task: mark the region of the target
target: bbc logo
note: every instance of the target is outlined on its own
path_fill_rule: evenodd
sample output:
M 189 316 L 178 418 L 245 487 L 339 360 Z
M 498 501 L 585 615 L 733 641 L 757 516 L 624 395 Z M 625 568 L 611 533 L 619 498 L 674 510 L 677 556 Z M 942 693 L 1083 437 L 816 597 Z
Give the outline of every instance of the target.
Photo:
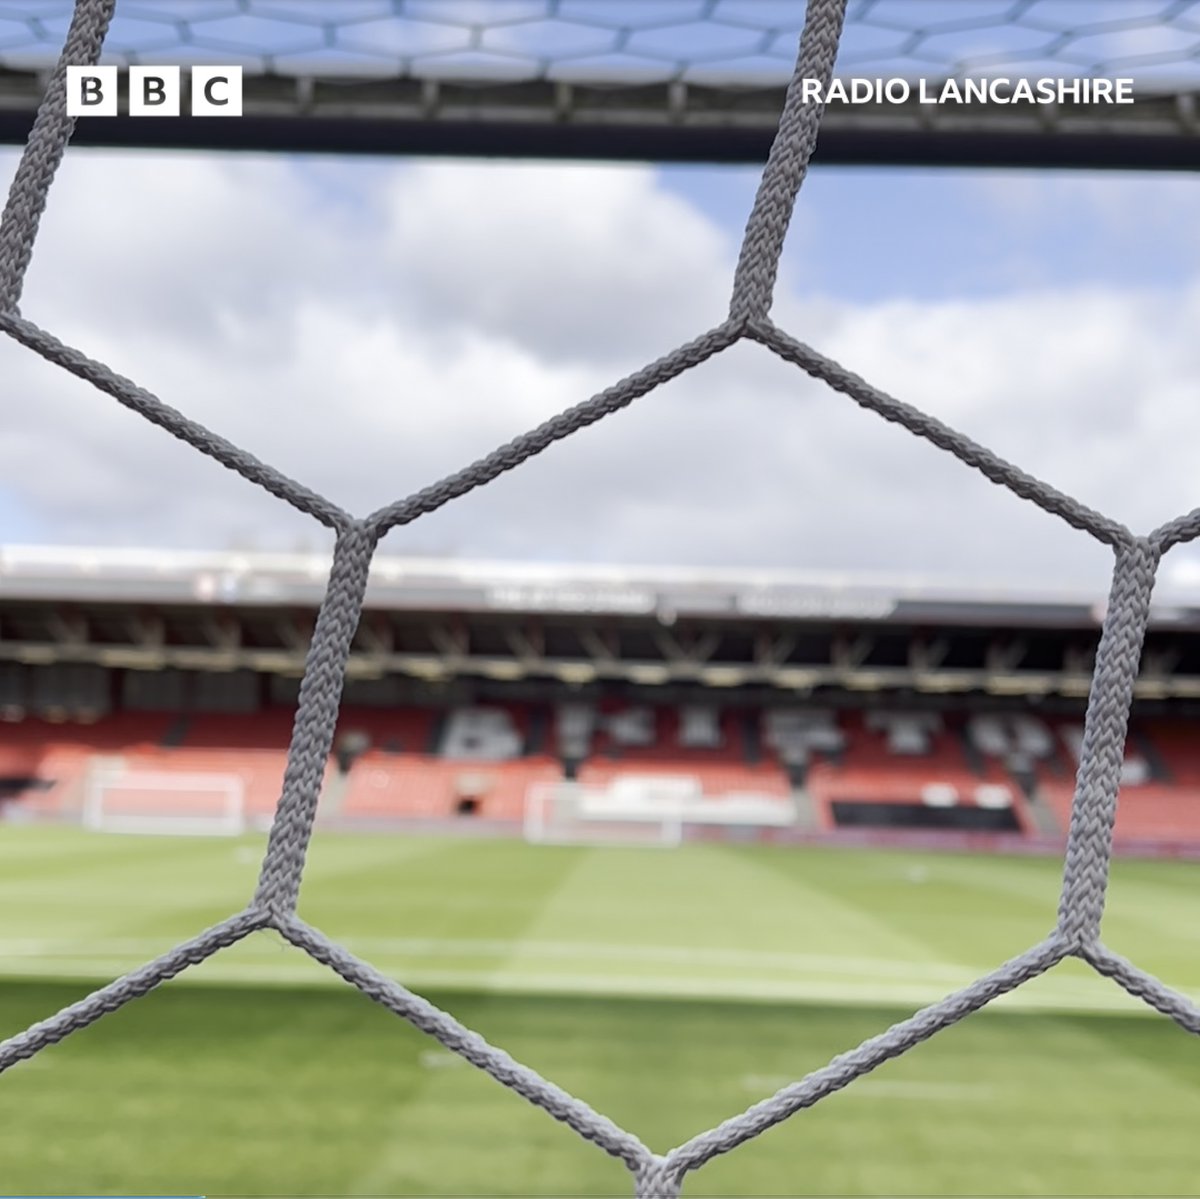
M 182 75 L 180 66 L 133 66 L 128 68 L 128 114 L 133 117 L 177 117 L 181 115 L 182 97 Z M 242 116 L 242 66 L 195 66 L 190 69 L 190 116 Z M 67 113 L 69 117 L 118 116 L 119 68 L 115 66 L 68 66 L 67 71 Z

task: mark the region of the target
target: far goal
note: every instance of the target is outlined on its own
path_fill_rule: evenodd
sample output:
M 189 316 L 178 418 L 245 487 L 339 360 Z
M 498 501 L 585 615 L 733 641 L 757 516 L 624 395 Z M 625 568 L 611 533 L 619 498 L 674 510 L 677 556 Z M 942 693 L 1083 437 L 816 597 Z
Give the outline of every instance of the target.
M 636 846 L 677 847 L 683 839 L 682 806 L 672 780 L 657 780 L 648 793 L 630 795 L 638 788 L 626 786 L 615 791 L 582 786 L 571 782 L 534 786 L 528 793 L 525 810 L 524 831 L 526 840 L 535 844 Z
M 687 828 L 758 829 L 794 825 L 796 818 L 795 804 L 790 796 L 763 792 L 730 792 L 706 794 L 699 778 L 689 775 L 632 773 L 613 778 L 606 786 L 592 786 L 571 782 L 535 786 L 527 795 L 524 830 L 527 841 L 544 844 L 645 845 L 672 847 L 682 844 Z
M 99 832 L 188 836 L 235 836 L 247 831 L 243 780 L 238 775 L 197 772 L 103 770 L 95 772 L 89 777 L 83 809 L 83 825 Z

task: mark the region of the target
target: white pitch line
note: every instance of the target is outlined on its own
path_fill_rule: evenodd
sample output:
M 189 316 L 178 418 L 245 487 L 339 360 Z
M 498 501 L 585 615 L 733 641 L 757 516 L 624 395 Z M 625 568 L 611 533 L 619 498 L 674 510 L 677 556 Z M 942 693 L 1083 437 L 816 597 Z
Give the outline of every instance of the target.
M 925 1102 L 973 1100 L 979 1101 L 989 1098 L 994 1092 L 993 1088 L 979 1084 L 930 1081 L 915 1081 L 866 1078 L 855 1079 L 843 1093 L 863 1098 L 893 1099 Z M 748 1074 L 742 1076 L 740 1083 L 743 1090 L 750 1093 L 766 1095 L 773 1094 L 795 1083 L 799 1079 L 777 1074 Z
M 979 975 L 979 968 L 944 962 L 915 962 L 901 959 L 724 948 L 550 941 L 408 938 L 342 938 L 342 945 L 364 958 L 535 958 L 569 961 L 615 961 L 668 964 L 694 968 L 725 967 L 753 970 L 862 976 L 867 979 L 925 980 L 952 986 L 965 984 Z M 68 940 L 52 938 L 0 939 L 0 970 L 6 958 L 122 957 L 127 956 L 148 959 L 174 946 L 170 938 L 99 938 Z M 263 945 L 265 951 L 252 956 L 266 956 L 266 942 L 244 941 L 239 955 Z M 280 954 L 281 948 L 270 942 L 270 955 Z
M 785 1003 L 818 1003 L 848 1007 L 917 1009 L 944 997 L 948 989 L 921 985 L 867 984 L 846 980 L 767 980 L 754 978 L 560 973 L 538 974 L 514 970 L 492 973 L 480 971 L 388 970 L 383 971 L 417 994 L 440 990 L 521 996 L 566 996 L 583 999 L 663 999 Z M 218 957 L 183 973 L 177 981 L 228 985 L 297 986 L 341 986 L 333 973 L 297 955 L 293 966 L 284 961 L 223 961 Z M 1092 1011 L 1154 1017 L 1153 1011 L 1114 986 L 1100 986 L 1088 992 L 1061 988 L 1021 988 L 989 1005 L 1013 1010 L 1068 1014 Z M 137 964 L 129 960 L 80 959 L 36 960 L 0 965 L 0 977 L 21 977 L 94 980 L 115 978 Z
M 921 1007 L 977 979 L 979 968 L 881 959 L 698 948 L 483 940 L 379 939 L 350 941 L 355 951 L 410 988 L 629 998 L 690 998 L 738 1001 L 817 1002 L 863 1007 Z M 0 977 L 113 978 L 171 948 L 171 939 L 115 938 L 72 942 L 53 939 L 0 940 Z M 183 976 L 185 980 L 254 984 L 320 984 L 334 979 L 314 963 L 270 940 L 248 940 Z M 995 1005 L 1012 1010 L 1150 1012 L 1120 990 L 1097 979 L 1052 975 L 996 1000 Z M 475 968 L 443 969 L 438 960 L 483 958 Z M 600 965 L 604 961 L 626 967 L 601 972 L 569 968 L 579 961 Z M 656 971 L 644 968 L 654 963 L 683 969 Z M 548 971 L 536 967 L 562 962 L 567 968 Z M 1200 986 L 1175 987 L 1195 997 Z
M 677 964 L 685 966 L 717 966 L 858 974 L 871 978 L 892 975 L 901 978 L 925 977 L 936 980 L 971 978 L 977 973 L 970 968 L 947 962 L 918 962 L 896 959 L 703 946 L 673 946 L 585 942 L 364 938 L 351 938 L 345 942 L 352 950 L 359 947 L 364 956 L 373 953 L 380 955 L 446 957 L 468 956 L 495 957 L 539 957 L 553 959 L 594 961 L 598 959 Z
M 874 1079 L 868 1077 L 856 1081 L 848 1090 L 849 1094 L 875 1098 L 889 1098 L 922 1101 L 981 1101 L 994 1095 L 994 1088 L 979 1084 L 931 1081 Z
M 470 1064 L 464 1058 L 457 1054 L 447 1050 L 424 1050 L 418 1056 L 418 1061 L 421 1066 L 427 1069 L 436 1070 L 466 1066 Z

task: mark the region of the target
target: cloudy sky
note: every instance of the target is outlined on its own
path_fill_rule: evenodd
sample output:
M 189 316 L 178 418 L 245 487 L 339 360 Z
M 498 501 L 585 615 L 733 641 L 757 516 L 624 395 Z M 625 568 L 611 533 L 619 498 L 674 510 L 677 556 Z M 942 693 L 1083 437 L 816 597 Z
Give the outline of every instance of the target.
M 71 151 L 54 188 L 22 305 L 29 318 L 341 504 L 361 513 L 428 484 L 723 319 L 738 239 L 757 182 L 753 170 L 205 156 Z M 773 315 L 789 330 L 897 397 L 924 408 L 1064 490 L 1143 531 L 1200 503 L 1200 177 L 926 172 L 826 168 L 810 174 L 791 232 Z M 1110 558 L 1103 548 L 751 345 L 740 345 L 483 489 L 386 538 L 386 552 L 583 562 L 847 569 L 1102 588 Z M 0 445 L 0 543 L 325 549 L 326 531 L 15 344 L 0 343 L 7 417 Z M 1180 549 L 1167 557 L 1167 577 L 1200 586 L 1200 558 Z M 3 151 L 0 174 L 10 179 L 17 154 Z

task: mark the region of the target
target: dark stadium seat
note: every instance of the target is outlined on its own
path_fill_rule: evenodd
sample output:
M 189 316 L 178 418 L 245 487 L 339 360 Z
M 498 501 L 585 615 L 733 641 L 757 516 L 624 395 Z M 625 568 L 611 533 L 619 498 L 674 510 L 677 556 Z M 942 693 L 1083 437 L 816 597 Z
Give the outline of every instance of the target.
M 992 818 L 957 816 L 956 809 L 975 809 L 985 812 L 1011 811 L 1015 829 L 1030 832 L 1033 828 L 1020 788 L 996 760 L 973 761 L 964 750 L 961 727 L 950 718 L 922 712 L 917 719 L 877 712 L 864 714 L 842 713 L 838 721 L 844 744 L 839 761 L 824 759 L 814 763 L 806 776 L 816 812 L 826 829 L 859 822 L 852 806 L 865 805 L 864 817 L 882 804 L 928 811 L 928 817 L 903 823 L 959 827 L 965 822 L 984 827 Z

